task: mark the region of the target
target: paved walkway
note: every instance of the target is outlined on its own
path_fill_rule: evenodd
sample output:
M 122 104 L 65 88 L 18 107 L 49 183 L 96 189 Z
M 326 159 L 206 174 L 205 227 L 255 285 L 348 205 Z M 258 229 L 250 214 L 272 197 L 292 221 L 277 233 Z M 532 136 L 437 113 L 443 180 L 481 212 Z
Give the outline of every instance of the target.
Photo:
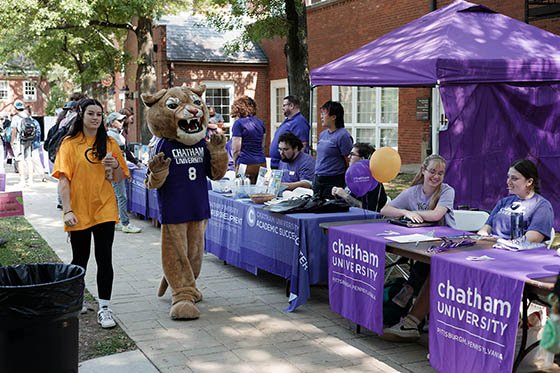
M 312 286 L 312 299 L 292 313 L 283 312 L 287 305 L 283 279 L 263 272 L 256 276 L 223 263 L 211 254 L 206 254 L 198 285 L 205 299 L 197 305 L 202 313 L 200 319 L 191 321 L 172 321 L 168 315 L 171 299 L 169 292 L 161 299 L 155 295 L 162 273 L 160 262 L 160 231 L 148 222 L 133 218 L 133 222 L 144 229 L 141 234 L 127 234 L 116 231 L 113 258 L 115 274 L 112 306 L 119 324 L 136 343 L 141 351 L 160 372 L 282 372 L 434 372 L 427 360 L 427 334 L 417 344 L 396 344 L 383 341 L 368 331 L 356 334 L 354 325 L 330 310 L 326 285 Z M 25 216 L 65 263 L 71 261 L 70 246 L 63 231 L 61 212 L 56 209 L 56 182 L 38 182 L 24 191 Z M 92 257 L 86 277 L 86 286 L 92 294 L 97 295 L 95 280 L 95 263 Z M 8 190 L 12 190 L 18 178 L 12 173 L 8 173 Z

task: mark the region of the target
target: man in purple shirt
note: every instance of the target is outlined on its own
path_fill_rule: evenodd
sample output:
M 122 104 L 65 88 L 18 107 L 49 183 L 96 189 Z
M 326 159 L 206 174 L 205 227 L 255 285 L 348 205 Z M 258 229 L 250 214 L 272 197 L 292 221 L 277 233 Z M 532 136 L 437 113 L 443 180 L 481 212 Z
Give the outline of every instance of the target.
M 302 151 L 307 152 L 307 148 L 309 141 L 310 126 L 306 118 L 300 113 L 300 102 L 298 98 L 290 95 L 285 97 L 283 101 L 282 108 L 284 114 L 286 118 L 275 132 L 274 138 L 272 140 L 270 146 L 270 155 L 272 168 L 278 168 L 280 164 L 281 155 L 278 150 L 279 139 L 282 134 L 287 132 L 291 132 L 300 139 L 303 144 Z
M 294 134 L 290 132 L 286 132 L 279 137 L 278 150 L 281 156 L 280 168 L 283 172 L 281 183 L 285 185 L 287 190 L 293 190 L 298 187 L 311 188 L 313 177 L 314 179 L 315 161 L 311 155 L 301 152 L 303 145 L 301 140 Z

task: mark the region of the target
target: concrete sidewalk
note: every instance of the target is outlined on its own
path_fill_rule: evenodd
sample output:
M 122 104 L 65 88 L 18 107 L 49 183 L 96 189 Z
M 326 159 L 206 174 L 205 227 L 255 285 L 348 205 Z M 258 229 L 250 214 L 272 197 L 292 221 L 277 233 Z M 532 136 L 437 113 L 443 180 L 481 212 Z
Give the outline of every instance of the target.
M 423 335 L 420 343 L 398 344 L 383 341 L 363 328 L 361 334 L 356 334 L 354 325 L 330 310 L 326 285 L 313 286 L 311 299 L 292 314 L 282 311 L 288 306 L 283 279 L 263 272 L 256 276 L 223 263 L 211 254 L 206 254 L 198 285 L 205 299 L 197 305 L 202 313 L 200 319 L 191 321 L 172 321 L 168 315 L 171 299 L 169 292 L 161 299 L 155 295 L 162 274 L 160 256 L 160 230 L 151 226 L 150 222 L 132 218 L 135 224 L 143 228 L 143 232 L 138 234 L 116 232 L 113 253 L 115 276 L 113 291 L 112 307 L 119 324 L 136 343 L 142 354 L 136 352 L 115 355 L 83 363 L 82 372 L 128 371 L 122 367 L 139 363 L 143 366 L 133 371 L 146 372 L 243 372 L 434 372 L 427 360 L 427 334 Z M 61 211 L 56 209 L 56 182 L 37 183 L 24 190 L 25 216 L 65 263 L 71 262 L 71 250 L 63 230 Z M 95 280 L 96 268 L 92 254 L 86 277 L 86 286 L 92 294 L 97 295 Z M 8 172 L 8 192 L 17 182 L 17 176 Z

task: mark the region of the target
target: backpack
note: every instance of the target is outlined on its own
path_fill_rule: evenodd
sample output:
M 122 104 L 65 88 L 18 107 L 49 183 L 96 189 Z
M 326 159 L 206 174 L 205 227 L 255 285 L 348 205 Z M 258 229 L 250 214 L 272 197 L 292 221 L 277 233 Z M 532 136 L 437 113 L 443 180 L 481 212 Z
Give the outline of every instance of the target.
M 64 126 L 57 129 L 55 125 L 49 131 L 48 137 L 44 144 L 44 148 L 48 153 L 49 160 L 54 163 L 61 143 L 64 138 L 69 130 L 69 126 Z
M 383 323 L 389 325 L 393 325 L 399 322 L 402 317 L 406 316 L 412 304 L 412 296 L 405 308 L 400 307 L 392 301 L 393 297 L 397 295 L 400 291 L 404 285 L 406 281 L 403 277 L 393 279 L 384 285 L 383 302 Z
M 35 121 L 30 117 L 24 117 L 21 119 L 23 119 L 21 127 L 21 132 L 20 136 L 21 142 L 29 142 L 34 140 L 37 134 L 37 128 L 35 124 Z

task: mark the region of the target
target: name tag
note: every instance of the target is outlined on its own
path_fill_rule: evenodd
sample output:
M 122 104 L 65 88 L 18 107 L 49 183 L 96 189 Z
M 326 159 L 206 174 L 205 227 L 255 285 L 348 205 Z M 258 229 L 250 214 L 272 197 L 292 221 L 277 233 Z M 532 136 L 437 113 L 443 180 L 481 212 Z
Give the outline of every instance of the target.
M 289 174 L 291 176 L 295 175 L 295 171 L 290 171 Z

